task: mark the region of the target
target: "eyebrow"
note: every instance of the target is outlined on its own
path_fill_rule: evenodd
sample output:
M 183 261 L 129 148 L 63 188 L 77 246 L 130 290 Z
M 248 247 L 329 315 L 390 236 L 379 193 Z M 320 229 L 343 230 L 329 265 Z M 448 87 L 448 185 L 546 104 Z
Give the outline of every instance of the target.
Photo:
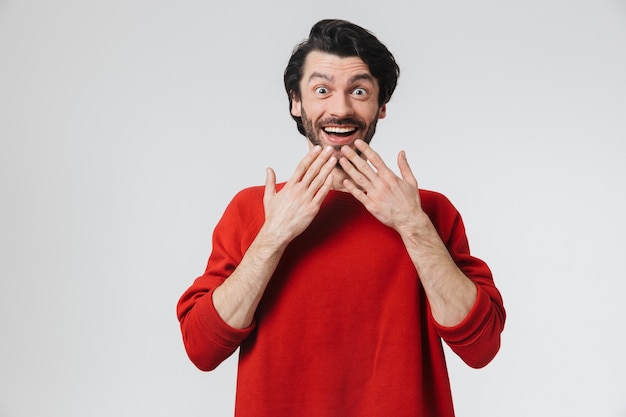
M 357 81 L 365 80 L 374 83 L 375 81 L 374 77 L 368 73 L 360 73 L 362 74 L 357 74 L 352 77 L 348 80 L 349 83 L 353 83 Z M 308 80 L 309 82 L 314 79 L 319 78 L 330 82 L 334 82 L 334 77 L 323 73 L 317 72 L 313 72 L 310 76 Z

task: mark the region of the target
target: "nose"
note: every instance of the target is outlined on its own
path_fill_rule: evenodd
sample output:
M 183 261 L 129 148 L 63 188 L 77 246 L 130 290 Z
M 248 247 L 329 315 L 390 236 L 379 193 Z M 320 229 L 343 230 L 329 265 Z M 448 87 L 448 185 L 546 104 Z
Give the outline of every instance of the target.
M 333 94 L 330 98 L 328 110 L 330 115 L 334 117 L 341 118 L 352 115 L 353 111 L 352 103 L 349 96 L 345 94 Z

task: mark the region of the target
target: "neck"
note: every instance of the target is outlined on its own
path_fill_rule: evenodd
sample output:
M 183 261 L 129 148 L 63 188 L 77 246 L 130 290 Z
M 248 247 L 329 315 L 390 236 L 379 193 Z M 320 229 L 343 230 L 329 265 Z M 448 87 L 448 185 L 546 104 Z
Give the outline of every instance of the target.
M 333 180 L 332 189 L 337 191 L 348 192 L 346 188 L 343 184 L 344 179 L 349 179 L 349 177 L 341 167 L 336 167 L 332 172 Z

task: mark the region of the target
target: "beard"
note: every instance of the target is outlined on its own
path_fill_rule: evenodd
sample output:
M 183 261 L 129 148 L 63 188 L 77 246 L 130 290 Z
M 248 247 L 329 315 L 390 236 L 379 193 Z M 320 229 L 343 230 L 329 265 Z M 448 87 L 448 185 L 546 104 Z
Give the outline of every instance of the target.
M 353 125 L 358 127 L 360 131 L 365 131 L 364 135 L 361 139 L 369 144 L 371 141 L 375 133 L 379 114 L 378 110 L 374 118 L 370 122 L 368 127 L 364 121 L 351 118 L 346 118 L 342 119 L 332 118 L 318 121 L 315 126 L 314 126 L 312 121 L 308 118 L 303 107 L 301 110 L 301 118 L 307 139 L 314 145 L 318 145 L 322 147 L 326 145 L 319 136 L 317 132 L 322 131 L 324 125 Z M 343 145 L 332 145 L 337 155 L 341 154 L 340 150 Z M 359 154 L 361 153 L 357 150 Z

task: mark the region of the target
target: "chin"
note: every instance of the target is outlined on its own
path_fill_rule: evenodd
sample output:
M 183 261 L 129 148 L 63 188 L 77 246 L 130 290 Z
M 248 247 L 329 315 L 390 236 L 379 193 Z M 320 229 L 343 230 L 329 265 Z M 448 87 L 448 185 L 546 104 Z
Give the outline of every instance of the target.
M 339 162 L 339 161 L 343 156 L 343 154 L 341 152 L 341 146 L 333 146 L 334 150 L 334 152 L 333 153 L 337 160 L 337 166 L 340 167 Z

